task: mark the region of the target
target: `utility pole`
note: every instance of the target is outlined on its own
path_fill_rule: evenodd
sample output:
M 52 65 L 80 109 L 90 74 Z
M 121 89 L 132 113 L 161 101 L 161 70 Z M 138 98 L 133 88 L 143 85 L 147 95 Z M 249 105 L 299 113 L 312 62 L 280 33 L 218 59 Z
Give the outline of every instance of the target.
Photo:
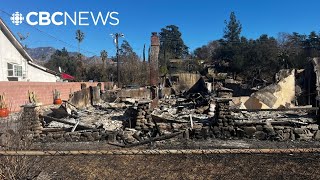
M 120 72 L 119 68 L 120 64 L 119 59 L 119 37 L 124 37 L 124 34 L 120 33 L 116 33 L 114 34 L 110 34 L 113 36 L 115 45 L 116 45 L 116 51 L 117 67 L 117 80 L 118 88 L 120 88 Z
M 120 67 L 119 58 L 119 45 L 118 41 L 119 35 L 117 32 L 115 36 L 116 40 L 116 51 L 117 65 L 117 78 L 118 88 L 120 88 L 120 76 L 119 65 Z

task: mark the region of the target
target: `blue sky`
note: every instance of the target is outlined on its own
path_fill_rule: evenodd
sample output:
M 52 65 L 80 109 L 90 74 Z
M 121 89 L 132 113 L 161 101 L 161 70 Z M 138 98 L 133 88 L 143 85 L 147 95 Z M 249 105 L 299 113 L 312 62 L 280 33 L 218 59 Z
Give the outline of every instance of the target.
M 16 35 L 17 31 L 23 34 L 30 33 L 30 36 L 23 43 L 30 47 L 34 47 L 51 46 L 57 48 L 65 47 L 70 51 L 77 51 L 77 42 L 75 39 L 75 30 L 80 29 L 85 33 L 86 37 L 81 46 L 82 51 L 88 56 L 99 55 L 101 50 L 106 49 L 110 55 L 115 55 L 115 48 L 110 34 L 116 32 L 121 32 L 125 34 L 125 38 L 132 46 L 141 57 L 144 44 L 149 45 L 151 32 L 159 32 L 162 27 L 173 24 L 178 26 L 182 33 L 184 41 L 191 51 L 198 47 L 203 45 L 212 40 L 220 39 L 223 34 L 224 24 L 224 20 L 228 19 L 231 11 L 235 11 L 237 18 L 241 21 L 243 28 L 242 35 L 251 38 L 256 38 L 263 34 L 267 34 L 276 37 L 279 32 L 298 32 L 302 34 L 307 34 L 311 31 L 319 32 L 320 24 L 320 13 L 318 12 L 320 1 L 314 0 L 305 1 L 291 0 L 267 0 L 263 1 L 255 0 L 161 0 L 154 1 L 150 0 L 14 0 L 1 0 L 0 9 L 11 14 L 17 11 L 23 14 L 33 11 L 47 11 L 52 13 L 56 11 L 65 11 L 71 13 L 75 11 L 91 11 L 95 13 L 107 11 L 115 11 L 119 12 L 120 25 L 116 26 L 75 26 L 71 25 L 65 26 L 35 26 L 36 28 L 23 24 L 18 26 L 12 24 L 9 16 L 0 11 L 0 16 Z M 53 37 L 46 35 L 51 34 Z

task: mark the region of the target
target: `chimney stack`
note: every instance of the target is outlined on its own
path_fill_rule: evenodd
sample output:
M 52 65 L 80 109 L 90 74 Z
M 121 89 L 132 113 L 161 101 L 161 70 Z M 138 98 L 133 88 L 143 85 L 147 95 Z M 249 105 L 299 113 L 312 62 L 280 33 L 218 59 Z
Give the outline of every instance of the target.
M 156 32 L 152 32 L 151 41 L 150 59 L 150 85 L 153 86 L 157 86 L 159 82 L 159 65 L 158 60 L 160 48 L 160 43 L 158 35 Z

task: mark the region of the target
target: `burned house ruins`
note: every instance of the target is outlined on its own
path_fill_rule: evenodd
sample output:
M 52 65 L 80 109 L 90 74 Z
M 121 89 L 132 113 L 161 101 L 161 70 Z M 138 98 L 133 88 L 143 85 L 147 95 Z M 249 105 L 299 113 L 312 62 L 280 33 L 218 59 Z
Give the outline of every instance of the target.
M 157 66 L 157 57 L 159 53 L 159 40 L 156 33 L 153 33 L 151 39 L 152 44 L 150 62 L 150 87 L 146 87 L 127 89 L 113 89 L 101 91 L 101 86 L 89 87 L 83 86 L 81 90 L 71 94 L 68 100 L 64 101 L 62 105 L 48 108 L 35 104 L 26 104 L 23 108 L 21 119 L 27 133 L 37 142 L 75 142 L 100 141 L 123 147 L 131 147 L 174 138 L 178 140 L 201 140 L 213 138 L 228 139 L 238 139 L 247 138 L 251 139 L 284 141 L 295 140 L 320 140 L 319 119 L 319 59 L 315 58 L 310 62 L 310 66 L 303 71 L 283 69 L 277 74 L 275 83 L 260 88 L 237 92 L 240 88 L 230 88 L 231 81 L 211 81 L 197 73 L 187 72 L 177 74 L 173 77 L 159 77 Z M 109 98 L 112 93 L 114 98 Z

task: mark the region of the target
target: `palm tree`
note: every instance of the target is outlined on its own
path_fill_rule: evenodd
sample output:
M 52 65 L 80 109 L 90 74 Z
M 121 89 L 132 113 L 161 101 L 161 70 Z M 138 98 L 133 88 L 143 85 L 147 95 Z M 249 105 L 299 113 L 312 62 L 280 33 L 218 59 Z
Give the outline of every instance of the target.
M 105 66 L 108 55 L 107 51 L 103 50 L 100 52 L 100 56 L 103 64 L 103 68 L 105 68 Z
M 82 31 L 78 29 L 76 32 L 76 38 L 78 42 L 78 52 L 80 56 L 80 43 L 84 40 L 85 36 L 83 32 Z
M 75 37 L 78 42 L 78 54 L 77 56 L 78 60 L 78 64 L 76 69 L 77 73 L 76 78 L 79 80 L 83 80 L 84 75 L 85 71 L 85 69 L 83 65 L 83 64 L 82 60 L 81 62 L 82 56 L 80 52 L 80 44 L 84 39 L 85 35 L 84 34 L 81 30 L 77 30 L 76 33 L 76 37 Z

